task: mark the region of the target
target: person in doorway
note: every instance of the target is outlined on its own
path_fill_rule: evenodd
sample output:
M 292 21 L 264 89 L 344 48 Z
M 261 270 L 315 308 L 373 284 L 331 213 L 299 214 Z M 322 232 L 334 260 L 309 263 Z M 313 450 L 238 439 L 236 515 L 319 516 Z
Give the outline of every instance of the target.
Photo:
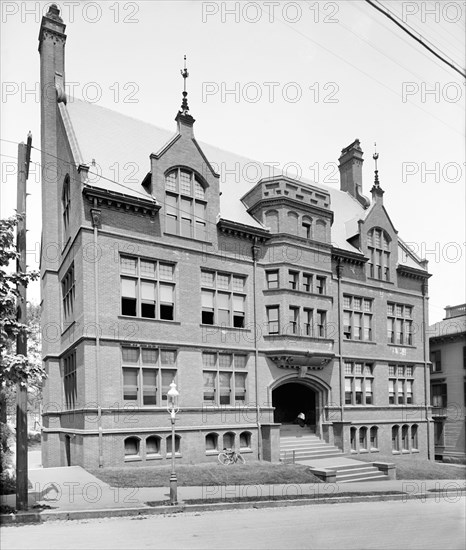
M 302 429 L 305 425 L 305 417 L 304 413 L 300 412 L 297 417 L 297 422 Z

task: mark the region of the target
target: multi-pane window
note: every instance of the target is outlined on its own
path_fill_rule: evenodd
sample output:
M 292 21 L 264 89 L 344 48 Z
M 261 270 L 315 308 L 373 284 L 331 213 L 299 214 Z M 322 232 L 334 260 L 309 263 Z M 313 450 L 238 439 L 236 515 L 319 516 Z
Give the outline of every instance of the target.
M 322 310 L 317 310 L 316 315 L 316 331 L 315 336 L 319 338 L 324 338 L 326 337 L 327 329 L 327 315 L 326 311 Z
M 370 444 L 371 450 L 375 450 L 378 449 L 378 427 L 374 426 L 370 428 Z
M 430 359 L 432 364 L 431 368 L 431 372 L 435 373 L 437 372 L 441 372 L 442 370 L 441 357 L 441 350 L 435 350 L 430 353 Z
M 227 326 L 237 328 L 245 328 L 246 296 L 246 277 L 238 275 L 201 270 L 201 304 L 202 308 L 201 317 L 202 324 Z
M 279 288 L 279 272 L 278 270 L 275 270 L 271 271 L 267 271 L 266 273 L 267 289 L 275 289 Z
M 344 337 L 347 339 L 367 341 L 372 341 L 372 301 L 374 300 L 355 296 L 343 295 L 343 305 L 344 309 L 343 313 Z
M 289 288 L 293 290 L 298 290 L 299 286 L 299 272 L 289 270 Z
M 175 285 L 174 278 L 175 268 L 174 264 L 123 255 L 120 258 L 121 290 L 121 314 L 130 316 L 164 320 L 174 320 L 175 310 Z
M 447 383 L 436 383 L 431 385 L 431 401 L 432 407 L 438 409 L 442 408 L 443 410 L 447 408 Z
M 66 321 L 70 320 L 73 316 L 75 293 L 75 283 L 74 264 L 72 264 L 68 270 L 61 283 L 62 289 L 62 297 L 64 320 Z
M 326 277 L 320 276 L 316 276 L 315 281 L 316 279 L 315 292 L 316 293 L 321 295 L 325 294 L 326 290 Z
M 279 313 L 279 306 L 269 306 L 266 311 L 267 311 L 268 334 L 277 334 L 280 332 Z
M 64 181 L 62 195 L 62 205 L 63 227 L 63 231 L 65 235 L 68 230 L 69 226 L 70 212 L 70 179 L 67 174 Z
M 66 408 L 69 409 L 73 409 L 75 407 L 77 396 L 76 357 L 76 352 L 74 351 L 66 355 L 63 359 L 63 371 L 64 389 Z
M 167 399 L 167 394 L 171 383 L 176 377 L 176 351 L 168 349 L 129 347 L 122 347 L 123 397 L 124 401 L 130 403 L 141 406 L 161 406 Z
M 389 371 L 389 404 L 395 405 L 408 404 L 413 404 L 413 393 L 414 371 L 414 367 L 411 366 L 390 364 L 388 367 Z
M 388 302 L 387 307 L 387 338 L 389 343 L 404 345 L 413 345 L 413 306 L 409 305 Z
M 204 384 L 203 397 L 204 403 L 214 405 L 226 405 L 245 404 L 247 391 L 247 356 L 242 354 L 206 352 L 202 353 L 203 367 L 203 374 Z
M 288 333 L 293 334 L 298 334 L 299 332 L 299 307 L 291 306 L 289 308 L 289 329 Z
M 302 276 L 302 290 L 306 292 L 312 292 L 313 286 L 313 274 L 303 273 Z
M 307 272 L 302 272 L 295 270 L 287 270 L 286 288 L 292 290 L 323 295 L 325 295 L 327 291 L 327 277 L 319 275 L 315 275 Z M 279 269 L 275 270 L 266 271 L 266 277 L 267 289 L 276 289 L 280 287 Z
M 345 361 L 345 404 L 350 405 L 373 405 L 373 366 L 371 363 L 355 362 Z
M 398 452 L 399 450 L 399 426 L 393 426 L 392 429 L 392 437 L 391 435 L 392 441 L 392 451 Z
M 387 234 L 383 229 L 377 228 L 373 228 L 367 233 L 368 252 L 369 256 L 368 269 L 368 277 L 386 281 L 390 281 L 390 241 Z
M 168 173 L 165 178 L 166 199 L 166 232 L 176 234 L 185 237 L 203 240 L 207 239 L 206 222 L 206 206 L 205 189 L 198 176 L 191 171 L 180 168 L 176 168 Z

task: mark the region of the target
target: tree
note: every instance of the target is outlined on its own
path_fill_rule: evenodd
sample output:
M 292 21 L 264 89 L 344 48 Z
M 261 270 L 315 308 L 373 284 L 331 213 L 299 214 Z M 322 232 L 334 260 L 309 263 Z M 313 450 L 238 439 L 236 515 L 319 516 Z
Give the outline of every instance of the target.
M 38 278 L 39 274 L 35 272 L 10 272 L 9 267 L 11 262 L 17 260 L 19 256 L 15 243 L 15 228 L 22 215 L 18 214 L 15 216 L 0 220 L 0 425 L 2 435 L 1 442 L 1 469 L 0 473 L 1 481 L 5 481 L 5 473 L 11 454 L 9 446 L 11 433 L 6 423 L 6 411 L 8 396 L 12 395 L 17 384 L 26 387 L 40 387 L 45 375 L 40 359 L 39 349 L 36 344 L 38 336 L 31 341 L 29 357 L 16 353 L 16 338 L 20 333 L 32 334 L 28 326 L 17 321 L 17 309 L 20 296 L 16 286 L 19 284 L 27 286 L 29 282 Z M 34 319 L 37 321 L 37 311 Z M 25 303 L 18 306 L 25 307 Z

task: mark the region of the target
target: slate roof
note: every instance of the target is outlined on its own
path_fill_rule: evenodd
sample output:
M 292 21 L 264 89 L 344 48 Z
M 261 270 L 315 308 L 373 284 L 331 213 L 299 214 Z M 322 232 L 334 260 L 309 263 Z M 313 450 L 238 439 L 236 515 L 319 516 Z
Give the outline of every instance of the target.
M 59 107 L 76 163 L 89 165 L 90 184 L 107 190 L 141 198 L 152 198 L 140 184 L 150 169 L 150 153 L 156 153 L 173 138 L 175 132 L 160 128 L 147 122 L 136 119 L 97 105 L 70 97 L 66 106 L 60 102 Z M 248 213 L 241 199 L 253 186 L 256 182 L 251 179 L 255 171 L 258 175 L 257 180 L 283 174 L 274 168 L 256 161 L 223 150 L 217 147 L 198 141 L 199 145 L 209 161 L 220 176 L 220 218 L 256 228 L 263 228 L 262 224 Z M 331 231 L 333 246 L 356 253 L 360 251 L 346 240 L 357 232 L 357 221 L 365 217 L 366 212 L 360 203 L 348 193 L 303 178 L 298 182 L 319 187 L 330 194 L 331 200 L 330 207 L 335 215 Z M 405 253 L 400 249 L 399 257 L 401 264 L 423 270 L 415 257 Z M 246 172 L 246 179 L 242 177 L 244 167 L 249 168 Z M 101 177 L 95 176 L 94 173 L 99 173 Z
M 458 335 L 466 332 L 466 315 L 462 315 L 455 317 L 447 318 L 430 326 L 429 325 L 428 334 L 430 339 L 439 337 L 446 336 Z

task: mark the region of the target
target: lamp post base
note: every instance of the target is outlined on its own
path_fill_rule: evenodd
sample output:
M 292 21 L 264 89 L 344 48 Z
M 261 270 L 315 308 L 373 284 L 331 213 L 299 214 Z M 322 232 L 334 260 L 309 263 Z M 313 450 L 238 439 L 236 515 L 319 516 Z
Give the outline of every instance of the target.
M 173 471 L 170 477 L 170 505 L 174 505 L 178 504 L 177 495 L 177 477 L 176 475 Z

